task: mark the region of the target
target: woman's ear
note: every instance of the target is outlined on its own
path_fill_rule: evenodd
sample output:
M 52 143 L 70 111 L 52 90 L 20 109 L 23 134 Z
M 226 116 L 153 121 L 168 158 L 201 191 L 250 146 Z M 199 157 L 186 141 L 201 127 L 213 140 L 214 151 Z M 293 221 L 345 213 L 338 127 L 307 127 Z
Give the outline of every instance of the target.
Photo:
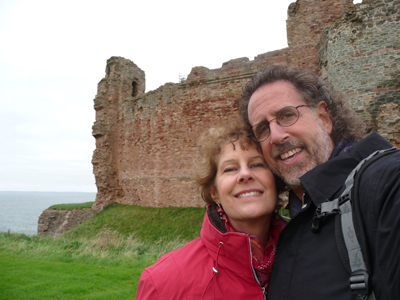
M 325 101 L 320 101 L 316 106 L 316 114 L 318 119 L 321 123 L 323 127 L 329 136 L 332 132 L 332 126 L 333 128 L 332 122 L 330 118 L 329 111 L 327 104 Z
M 213 198 L 214 202 L 219 203 L 218 194 L 216 189 L 215 188 L 214 186 L 211 190 L 211 197 Z

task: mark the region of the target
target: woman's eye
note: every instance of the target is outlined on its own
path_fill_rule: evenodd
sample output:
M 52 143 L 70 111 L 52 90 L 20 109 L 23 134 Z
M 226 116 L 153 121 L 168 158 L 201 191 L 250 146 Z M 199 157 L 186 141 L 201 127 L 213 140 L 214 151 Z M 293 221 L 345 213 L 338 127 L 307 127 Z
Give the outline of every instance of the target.
M 262 163 L 258 163 L 254 164 L 250 167 L 255 168 L 260 167 L 264 167 L 264 164 Z
M 223 170 L 224 173 L 229 172 L 231 172 L 235 170 L 232 166 L 231 168 L 227 168 Z

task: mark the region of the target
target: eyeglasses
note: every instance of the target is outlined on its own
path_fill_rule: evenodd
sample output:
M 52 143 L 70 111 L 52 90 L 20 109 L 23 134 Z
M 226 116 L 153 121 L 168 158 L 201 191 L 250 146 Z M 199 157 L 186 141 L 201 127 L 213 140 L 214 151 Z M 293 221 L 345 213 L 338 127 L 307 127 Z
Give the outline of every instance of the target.
M 303 107 L 310 107 L 310 105 L 300 105 L 296 107 L 289 106 L 282 108 L 277 114 L 276 118 L 272 119 L 269 121 L 262 122 L 257 124 L 252 127 L 252 133 L 248 136 L 257 142 L 261 142 L 267 139 L 270 135 L 271 131 L 270 127 L 270 123 L 274 120 L 276 120 L 277 124 L 284 127 L 288 127 L 293 125 L 299 120 L 300 114 L 298 108 Z

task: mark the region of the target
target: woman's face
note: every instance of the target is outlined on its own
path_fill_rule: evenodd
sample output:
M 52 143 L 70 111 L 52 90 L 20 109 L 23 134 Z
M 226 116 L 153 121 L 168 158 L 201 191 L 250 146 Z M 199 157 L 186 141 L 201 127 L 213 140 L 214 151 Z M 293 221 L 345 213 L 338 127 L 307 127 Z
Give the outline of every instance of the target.
M 242 150 L 238 142 L 235 142 L 235 148 L 232 143 L 224 145 L 217 161 L 217 173 L 215 181 L 215 189 L 212 194 L 213 198 L 217 203 L 221 203 L 232 225 L 238 230 L 241 224 L 248 223 L 252 223 L 263 219 L 274 211 L 277 201 L 277 195 L 274 178 L 272 173 L 267 167 L 264 158 L 257 150 L 255 145 L 250 145 L 249 150 Z

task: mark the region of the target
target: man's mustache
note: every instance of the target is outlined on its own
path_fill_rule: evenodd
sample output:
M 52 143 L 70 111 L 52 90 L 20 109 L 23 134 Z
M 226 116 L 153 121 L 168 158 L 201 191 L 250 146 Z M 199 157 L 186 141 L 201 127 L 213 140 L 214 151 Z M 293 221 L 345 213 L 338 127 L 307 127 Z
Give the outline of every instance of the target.
M 306 148 L 304 143 L 298 140 L 289 140 L 283 144 L 279 144 L 275 145 L 271 154 L 272 157 L 276 159 L 278 158 L 279 154 L 288 150 L 295 148 Z

